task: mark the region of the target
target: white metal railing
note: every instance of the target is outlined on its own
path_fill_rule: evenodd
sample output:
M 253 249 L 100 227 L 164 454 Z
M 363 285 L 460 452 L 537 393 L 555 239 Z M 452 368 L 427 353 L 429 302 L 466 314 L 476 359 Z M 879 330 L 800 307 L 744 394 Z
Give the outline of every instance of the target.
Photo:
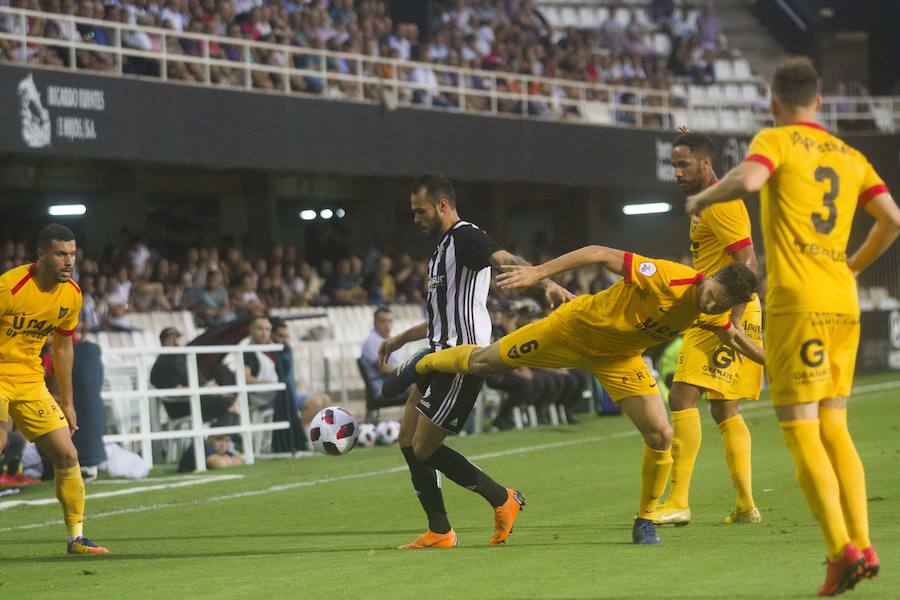
M 248 392 L 272 392 L 286 389 L 283 383 L 247 384 L 244 366 L 244 352 L 279 352 L 283 350 L 282 344 L 259 345 L 108 348 L 103 349 L 104 356 L 127 365 L 133 372 L 130 389 L 117 389 L 117 384 L 111 383 L 108 366 L 102 399 L 114 405 L 114 411 L 121 412 L 124 406 L 129 416 L 137 403 L 139 426 L 137 432 L 131 432 L 130 418 L 120 420 L 119 433 L 104 436 L 104 442 L 139 442 L 143 460 L 148 467 L 153 467 L 152 441 L 192 438 L 197 471 L 206 471 L 205 438 L 209 435 L 241 434 L 243 441 L 243 456 L 245 464 L 253 464 L 255 460 L 252 433 L 290 428 L 287 421 L 251 424 Z M 155 389 L 150 387 L 149 380 L 151 358 L 162 354 L 186 355 L 188 386 L 174 389 Z M 239 425 L 212 429 L 204 426 L 201 411 L 201 395 L 238 394 Z M 219 386 L 201 386 L 196 357 L 204 354 L 227 354 L 235 357 L 235 385 Z M 160 424 L 153 417 L 162 398 L 189 398 L 190 429 L 168 431 L 153 431 Z M 129 423 L 125 427 L 120 422 Z M 120 370 L 124 367 L 113 367 Z
M 66 69 L 168 80 L 191 81 L 196 84 L 303 95 L 315 95 L 350 101 L 436 108 L 472 113 L 572 120 L 610 126 L 669 129 L 685 123 L 700 130 L 751 131 L 769 122 L 769 114 L 753 100 L 720 98 L 697 101 L 689 94 L 684 98 L 665 90 L 599 84 L 567 79 L 473 69 L 276 44 L 63 15 L 0 6 L 0 41 L 6 41 L 13 54 L 12 62 L 46 67 L 44 53 L 54 52 Z M 891 132 L 900 130 L 900 97 L 877 98 L 827 98 L 823 107 L 823 120 L 831 127 L 846 122 Z M 110 43 L 104 46 L 75 39 L 78 25 L 102 29 Z M 71 32 L 73 39 L 47 38 L 41 23 L 55 22 L 60 33 Z M 106 65 L 99 71 L 82 66 L 84 56 L 103 56 Z

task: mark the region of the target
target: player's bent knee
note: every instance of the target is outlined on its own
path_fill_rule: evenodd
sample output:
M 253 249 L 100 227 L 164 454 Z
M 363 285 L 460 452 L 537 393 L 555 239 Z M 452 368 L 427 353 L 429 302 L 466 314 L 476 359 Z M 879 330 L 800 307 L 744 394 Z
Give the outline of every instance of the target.
M 485 376 L 495 374 L 502 374 L 514 370 L 501 361 L 499 354 L 499 349 L 495 343 L 490 346 L 479 348 L 472 353 L 469 364 L 469 371 L 473 374 L 479 376 Z
M 651 448 L 655 450 L 665 450 L 671 447 L 673 434 L 671 426 L 666 423 L 665 426 L 662 426 L 654 430 L 643 432 L 644 442 Z

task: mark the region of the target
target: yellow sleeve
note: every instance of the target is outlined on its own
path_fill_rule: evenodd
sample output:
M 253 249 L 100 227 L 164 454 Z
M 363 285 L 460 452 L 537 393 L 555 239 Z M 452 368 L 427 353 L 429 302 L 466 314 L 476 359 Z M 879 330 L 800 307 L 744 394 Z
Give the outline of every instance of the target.
M 62 335 L 67 336 L 73 335 L 78 325 L 80 312 L 83 301 L 80 289 L 76 288 L 73 292 L 72 296 L 74 297 L 73 306 L 69 311 L 60 325 L 56 328 L 56 332 Z M 67 284 L 75 286 L 72 281 Z
M 870 163 L 866 159 L 862 158 L 864 162 L 864 171 L 862 183 L 858 198 L 858 205 L 861 209 L 870 199 L 879 194 L 890 192 L 882 179 L 877 173 Z
M 715 315 L 702 314 L 698 320 L 697 326 L 703 329 L 712 331 L 729 329 L 732 325 L 730 321 L 730 317 L 731 311 L 725 311 L 727 312 Z
M 783 143 L 785 140 L 784 136 L 775 128 L 767 128 L 758 132 L 754 137 L 750 144 L 748 151 L 748 155 L 744 160 L 756 162 L 762 164 L 768 168 L 770 174 L 774 172 L 783 161 L 785 157 L 785 149 Z
M 639 254 L 626 251 L 624 258 L 623 278 L 626 284 L 633 284 L 642 289 L 654 289 L 654 284 L 659 288 L 659 282 L 664 280 L 664 275 L 658 274 L 660 263 L 667 262 L 648 258 Z
M 13 299 L 11 291 L 8 285 L 4 279 L 0 277 L 0 316 L 2 316 L 10 313 L 13 303 Z
M 708 225 L 724 248 L 726 253 L 733 254 L 738 250 L 752 244 L 749 214 L 742 200 L 738 199 L 733 201 L 712 205 L 701 212 L 701 219 Z

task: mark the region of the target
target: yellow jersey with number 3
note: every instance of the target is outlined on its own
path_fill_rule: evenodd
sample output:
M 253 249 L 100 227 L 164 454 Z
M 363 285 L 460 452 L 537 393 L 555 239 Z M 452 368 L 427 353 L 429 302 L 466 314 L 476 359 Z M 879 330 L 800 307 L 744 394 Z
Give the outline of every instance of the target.
M 44 291 L 37 285 L 33 264 L 14 268 L 0 276 L 0 379 L 8 381 L 43 381 L 44 372 L 40 357 L 44 345 L 50 335 L 55 332 L 68 336 L 74 334 L 82 304 L 81 290 L 73 280 L 57 284 L 52 291 Z
M 796 123 L 789 126 L 763 129 L 752 139 L 746 160 L 758 162 L 769 169 L 771 176 L 761 191 L 761 216 L 768 271 L 767 309 L 769 313 L 825 312 L 855 314 L 859 309 L 855 280 L 847 264 L 847 245 L 855 210 L 877 194 L 887 191 L 883 181 L 862 154 L 815 123 Z

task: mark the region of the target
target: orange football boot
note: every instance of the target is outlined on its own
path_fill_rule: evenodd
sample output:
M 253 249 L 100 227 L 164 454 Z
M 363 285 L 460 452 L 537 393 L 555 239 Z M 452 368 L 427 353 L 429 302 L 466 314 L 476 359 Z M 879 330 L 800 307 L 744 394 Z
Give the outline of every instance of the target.
M 511 533 L 516 519 L 520 511 L 523 510 L 526 503 L 524 495 L 520 491 L 509 488 L 507 488 L 508 497 L 505 503 L 494 509 L 494 518 L 495 528 L 494 533 L 490 541 L 493 545 L 504 543 Z
M 423 549 L 430 548 L 449 549 L 458 546 L 458 538 L 456 533 L 452 528 L 446 533 L 436 533 L 429 530 L 422 534 L 412 542 L 399 547 L 399 549 Z

